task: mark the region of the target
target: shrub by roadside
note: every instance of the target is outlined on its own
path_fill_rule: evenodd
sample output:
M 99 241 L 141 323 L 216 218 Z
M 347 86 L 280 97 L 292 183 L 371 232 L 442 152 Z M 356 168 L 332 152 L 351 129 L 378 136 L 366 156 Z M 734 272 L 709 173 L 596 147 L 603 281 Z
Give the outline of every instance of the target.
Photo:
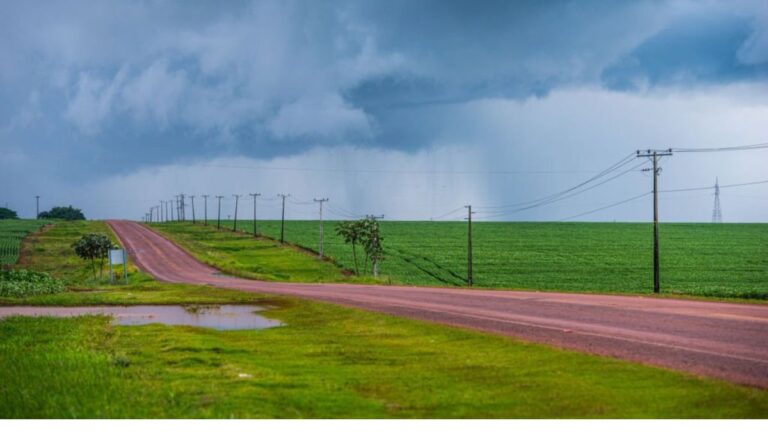
M 65 290 L 65 286 L 63 281 L 52 277 L 46 273 L 27 270 L 23 269 L 17 270 L 0 270 L 0 297 L 20 297 L 34 295 L 58 293 Z

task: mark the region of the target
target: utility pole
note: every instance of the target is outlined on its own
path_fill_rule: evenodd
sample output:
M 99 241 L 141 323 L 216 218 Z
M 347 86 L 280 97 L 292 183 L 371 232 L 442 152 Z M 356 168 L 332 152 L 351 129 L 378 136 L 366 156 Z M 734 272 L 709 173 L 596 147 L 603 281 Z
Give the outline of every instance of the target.
M 204 199 L 204 225 L 206 226 L 208 225 L 207 214 L 207 197 L 208 199 L 209 195 L 202 195 L 202 196 Z
M 154 206 L 152 207 L 150 207 L 150 217 L 149 221 L 150 223 L 153 222 L 154 210 L 155 209 Z
M 220 224 L 221 218 L 220 220 L 221 212 L 221 199 L 224 197 L 222 196 L 216 196 L 216 197 L 218 200 L 218 208 L 217 225 L 217 229 L 221 230 L 220 229 Z
M 163 217 L 165 205 L 165 202 L 162 200 L 160 200 L 160 222 L 164 222 L 164 217 Z
M 715 191 L 714 198 L 714 205 L 712 219 L 712 223 L 722 223 L 722 219 L 720 199 L 719 179 L 716 177 Z
M 323 207 L 323 203 L 330 200 L 327 198 L 322 198 L 320 199 L 314 199 L 314 203 L 315 202 L 319 203 L 319 250 L 318 248 L 319 254 L 319 258 L 322 259 L 323 257 L 324 240 L 323 223 L 323 213 L 322 211 Z
M 468 209 L 468 234 L 467 241 L 468 239 L 467 256 L 467 281 L 468 287 L 472 287 L 473 283 L 473 259 L 472 236 L 472 214 L 474 214 L 471 204 L 464 207 Z
M 181 219 L 181 210 L 179 200 L 180 195 L 175 195 L 176 218 L 176 221 L 180 221 Z
M 374 277 L 378 277 L 378 260 L 373 260 L 373 273 Z M 382 219 L 385 217 L 383 214 L 379 216 L 372 215 L 368 216 L 375 221 L 380 220 L 378 219 Z M 378 243 L 378 238 L 377 241 Z
M 285 198 L 291 195 L 287 194 L 289 195 L 283 194 L 278 194 L 278 196 L 282 198 L 282 209 L 281 224 L 280 243 L 283 244 L 284 242 L 284 232 L 285 212 Z
M 654 293 L 660 293 L 660 270 L 659 247 L 658 224 L 658 176 L 660 172 L 660 168 L 658 168 L 658 162 L 661 157 L 672 155 L 672 149 L 662 150 L 649 150 L 643 152 L 637 151 L 635 156 L 649 158 L 652 160 L 653 186 L 653 232 L 654 244 L 653 248 L 654 284 Z
M 182 192 L 182 194 L 180 194 L 180 205 L 181 213 L 180 211 L 181 216 L 181 220 L 184 221 L 186 220 L 185 207 L 185 196 Z
M 250 193 L 249 195 L 253 197 L 253 237 L 257 237 L 257 197 L 261 195 L 260 193 Z
M 190 195 L 191 204 L 192 210 L 192 221 L 194 225 L 196 223 L 195 210 L 194 201 L 195 195 Z
M 39 208 L 39 202 L 40 196 L 38 195 L 35 196 L 36 200 L 36 219 L 39 219 L 39 213 L 40 215 Z
M 233 231 L 237 232 L 237 225 L 238 209 L 239 197 L 242 195 L 234 194 L 233 195 L 236 200 L 235 206 L 234 219 Z

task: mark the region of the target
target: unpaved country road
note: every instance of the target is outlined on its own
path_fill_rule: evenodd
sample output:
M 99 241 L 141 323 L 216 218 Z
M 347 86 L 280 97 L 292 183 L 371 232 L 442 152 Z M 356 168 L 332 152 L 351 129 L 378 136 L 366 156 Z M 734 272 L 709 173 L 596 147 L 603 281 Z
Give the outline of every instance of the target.
M 305 284 L 264 282 L 223 276 L 216 270 L 199 262 L 170 241 L 138 223 L 126 221 L 108 221 L 138 267 L 162 281 L 198 284 L 256 292 L 287 295 L 351 306 L 412 318 L 479 330 L 580 351 L 615 357 L 724 379 L 738 383 L 768 388 L 768 306 L 641 297 L 513 291 L 477 290 L 397 286 L 371 286 L 336 284 Z

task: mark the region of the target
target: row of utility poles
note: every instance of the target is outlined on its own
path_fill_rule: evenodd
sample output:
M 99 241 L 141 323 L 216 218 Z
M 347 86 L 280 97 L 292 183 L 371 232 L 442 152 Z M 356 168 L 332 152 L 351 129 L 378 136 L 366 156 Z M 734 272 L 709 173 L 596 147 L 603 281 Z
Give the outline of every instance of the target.
M 174 200 L 161 200 L 159 205 L 151 207 L 141 220 L 152 223 L 157 222 L 186 221 L 186 197 L 191 200 L 192 223 L 196 223 L 194 199 L 195 195 L 178 194 L 174 196 Z M 319 203 L 319 218 L 320 222 L 318 255 L 321 259 L 324 254 L 323 211 L 323 203 L 330 200 L 326 198 L 320 198 L 313 201 Z M 285 244 L 285 201 L 291 194 L 278 194 L 277 197 L 281 198 L 281 214 L 280 243 Z M 249 193 L 253 200 L 253 236 L 258 237 L 257 212 L 257 200 L 261 193 Z M 238 213 L 240 194 L 233 194 L 235 201 L 235 206 L 233 226 L 233 232 L 238 230 Z M 221 230 L 221 202 L 224 197 L 223 195 L 216 195 L 217 203 L 217 212 L 216 225 L 217 229 Z M 201 195 L 204 200 L 204 216 L 203 221 L 204 225 L 208 226 L 208 199 L 211 195 Z
M 658 166 L 660 158 L 667 156 L 672 156 L 672 150 L 649 150 L 636 152 L 636 157 L 651 159 L 652 167 L 642 171 L 652 171 L 653 183 L 653 293 L 660 293 L 660 266 L 658 204 L 658 177 L 661 170 Z M 152 222 L 166 222 L 170 220 L 185 221 L 185 194 L 180 194 L 175 196 L 176 217 L 174 219 L 174 201 L 160 201 L 161 205 L 150 208 L 149 212 L 145 216 L 145 220 Z M 473 284 L 473 270 L 472 217 L 472 205 L 466 205 L 467 213 L 467 269 L 466 283 L 470 288 Z M 316 198 L 312 200 L 319 204 L 319 234 L 318 255 L 321 259 L 324 254 L 323 203 L 328 202 L 329 198 Z M 277 194 L 281 201 L 280 243 L 284 244 L 285 224 L 285 201 L 289 194 Z M 249 193 L 253 200 L 253 236 L 258 237 L 257 224 L 257 198 L 262 195 L 258 193 Z M 217 223 L 217 229 L 221 229 L 221 201 L 224 196 L 218 195 L 214 197 L 218 200 Z M 233 231 L 237 231 L 237 221 L 239 198 L 243 195 L 233 194 L 235 201 L 235 213 Z M 201 195 L 204 199 L 204 224 L 208 225 L 207 203 L 209 195 Z M 190 195 L 192 211 L 192 222 L 196 223 L 195 216 L 194 195 Z

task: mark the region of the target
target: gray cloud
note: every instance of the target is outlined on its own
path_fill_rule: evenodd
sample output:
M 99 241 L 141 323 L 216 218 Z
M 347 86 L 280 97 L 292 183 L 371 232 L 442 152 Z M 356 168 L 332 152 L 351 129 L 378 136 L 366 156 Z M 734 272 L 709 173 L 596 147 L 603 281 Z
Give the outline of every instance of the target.
M 488 167 L 507 164 L 522 152 L 537 166 L 551 164 L 554 158 L 606 150 L 600 134 L 575 138 L 560 125 L 584 111 L 592 113 L 612 91 L 643 95 L 667 92 L 685 100 L 702 88 L 717 90 L 739 84 L 760 86 L 766 80 L 766 9 L 761 1 L 715 2 L 620 2 L 608 1 L 506 2 L 430 1 L 360 2 L 280 1 L 230 2 L 4 2 L 0 7 L 0 183 L 25 179 L 22 189 L 5 193 L 13 197 L 50 184 L 78 188 L 83 185 L 163 167 L 195 164 L 213 158 L 245 158 L 264 161 L 321 150 L 330 154 L 347 147 L 415 155 L 447 147 L 500 156 L 487 159 Z M 594 91 L 556 118 L 537 111 L 537 105 L 565 92 L 604 87 L 610 91 Z M 534 135 L 558 144 L 533 143 L 525 133 L 485 126 L 493 118 L 527 129 L 528 123 L 550 122 L 553 135 Z M 495 189 L 499 184 L 482 180 L 471 187 Z M 398 164 L 401 159 L 382 157 L 377 163 Z M 504 102 L 522 104 L 513 111 Z M 40 178 L 25 175 L 35 169 Z M 662 131 L 673 125 L 655 124 Z M 764 99 L 749 102 L 762 107 Z M 621 100 L 631 106 L 637 99 Z M 739 101 L 749 97 L 738 91 Z

